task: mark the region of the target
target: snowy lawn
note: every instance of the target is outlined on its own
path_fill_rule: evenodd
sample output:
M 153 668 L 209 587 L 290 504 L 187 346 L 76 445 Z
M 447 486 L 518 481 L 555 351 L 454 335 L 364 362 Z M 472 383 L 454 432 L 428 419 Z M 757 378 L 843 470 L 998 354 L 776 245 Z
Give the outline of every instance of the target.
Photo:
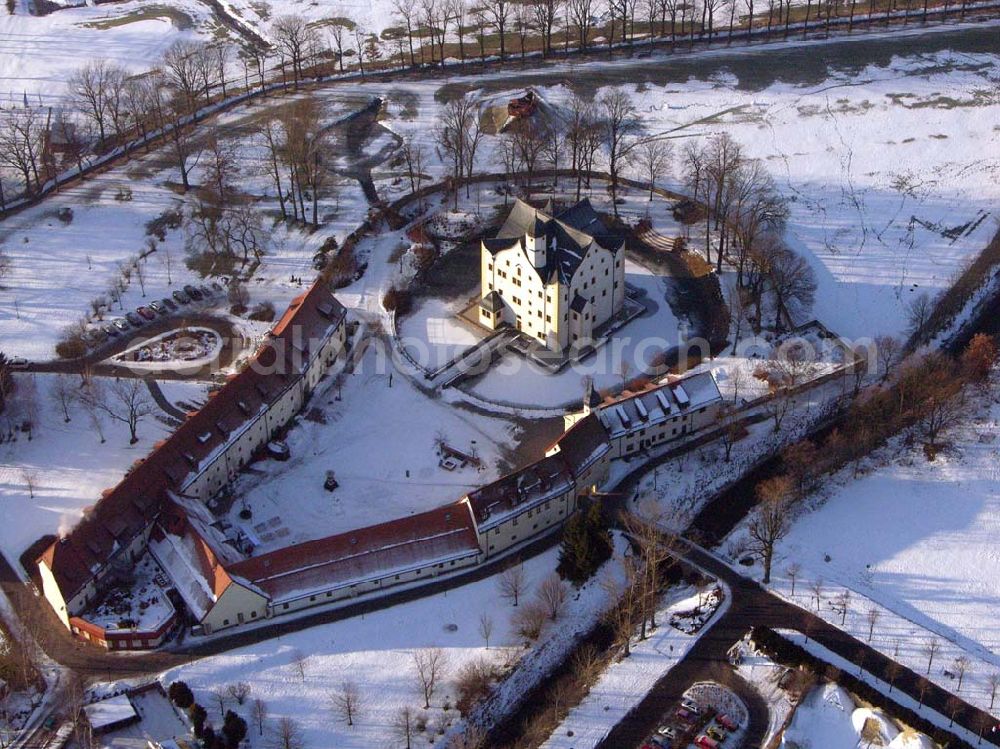
M 400 322 L 398 330 L 403 346 L 418 364 L 432 371 L 442 366 L 473 346 L 487 335 L 485 331 L 473 327 L 471 323 L 456 318 L 457 313 L 467 304 L 465 297 L 450 302 L 434 298 L 421 300 L 418 307 Z
M 293 459 L 287 462 L 267 461 L 256 464 L 235 483 L 234 494 L 242 499 L 234 505 L 229 521 L 247 527 L 237 515 L 244 503 L 254 511 L 247 532 L 259 541 L 260 552 L 385 521 L 456 501 L 468 491 L 499 476 L 506 450 L 515 445 L 518 427 L 500 418 L 491 418 L 449 405 L 416 388 L 379 355 L 384 345 L 371 345 L 365 353 L 358 368 L 346 376 L 342 390 L 332 384 L 309 405 L 321 412 L 320 422 L 302 417 L 287 438 Z M 439 435 L 457 450 L 476 452 L 483 461 L 482 472 L 471 465 L 450 472 L 440 467 L 435 443 Z M 330 494 L 322 488 L 328 471 L 333 471 L 340 486 Z M 264 523 L 263 536 L 253 528 Z M 279 518 L 279 522 L 268 525 L 270 518 Z
M 66 531 L 78 522 L 84 509 L 98 501 L 102 491 L 117 484 L 132 463 L 146 456 L 156 441 L 163 438 L 173 430 L 159 420 L 163 413 L 157 408 L 139 423 L 139 442 L 130 446 L 127 425 L 101 415 L 101 426 L 107 441 L 101 445 L 95 426 L 84 409 L 75 403 L 69 407 L 71 421 L 66 424 L 61 407 L 52 393 L 60 375 L 17 376 L 18 397 L 30 398 L 35 407 L 35 429 L 30 442 L 24 433 L 17 434 L 17 441 L 0 444 L 0 504 L 4 517 L 10 519 L 0 527 L 0 547 L 15 567 L 19 555 L 42 535 Z M 5 438 L 10 418 L 15 418 L 20 410 L 13 405 L 0 420 Z M 77 376 L 66 376 L 66 384 L 75 389 L 80 380 Z M 29 496 L 28 477 L 34 484 L 34 498 Z

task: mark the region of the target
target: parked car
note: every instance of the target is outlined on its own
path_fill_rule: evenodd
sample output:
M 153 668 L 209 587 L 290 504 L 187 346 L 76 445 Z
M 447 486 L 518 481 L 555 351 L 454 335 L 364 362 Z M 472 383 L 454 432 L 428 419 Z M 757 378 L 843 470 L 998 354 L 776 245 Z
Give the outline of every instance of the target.
M 706 730 L 707 735 L 713 739 L 721 743 L 725 741 L 726 735 L 720 728 L 715 726 L 711 726 Z
M 11 357 L 8 361 L 8 365 L 10 369 L 19 370 L 23 370 L 27 368 L 29 363 L 27 359 L 22 357 L 17 356 Z
M 164 304 L 158 301 L 154 300 L 149 303 L 149 307 L 158 314 L 162 315 L 166 315 L 168 311 L 164 305 Z
M 125 319 L 133 326 L 137 328 L 142 326 L 144 323 L 144 319 L 134 312 L 129 312 L 125 314 Z
M 177 311 L 179 308 L 177 304 L 173 299 L 167 298 L 162 298 L 161 303 L 170 311 Z
M 202 299 L 202 294 L 195 286 L 188 284 L 183 287 L 184 292 L 193 300 L 198 300 Z
M 127 331 L 129 328 L 129 323 L 125 319 L 121 318 L 116 318 L 112 323 L 114 327 L 123 332 Z
M 649 737 L 648 741 L 653 744 L 660 749 L 671 749 L 671 741 L 665 737 L 660 736 L 655 734 Z
M 108 339 L 108 335 L 105 330 L 101 327 L 96 327 L 87 332 L 89 333 L 95 343 L 99 344 L 103 343 Z
M 173 299 L 180 304 L 187 304 L 192 300 L 184 291 L 180 290 L 176 290 L 172 292 Z
M 720 714 L 716 716 L 716 722 L 726 730 L 732 732 L 737 730 L 740 725 L 725 714 Z
M 101 328 L 109 337 L 117 337 L 119 334 L 119 330 L 113 325 L 106 325 Z
M 695 701 L 688 699 L 684 699 L 681 704 L 681 707 L 694 715 L 701 715 L 701 709 Z
M 694 722 L 695 717 L 696 716 L 689 711 L 683 708 L 678 708 L 675 714 L 676 718 L 681 721 L 687 724 L 690 724 Z
M 202 284 L 198 288 L 206 298 L 210 298 L 216 295 L 210 286 L 206 284 Z
M 658 728 L 659 734 L 666 737 L 670 739 L 675 739 L 678 737 L 678 733 L 676 729 L 669 725 L 663 725 Z
M 718 749 L 719 745 L 718 742 L 705 735 L 701 735 L 695 740 L 694 744 L 702 749 Z
M 147 306 L 141 306 L 136 309 L 136 313 L 140 316 L 146 320 L 151 320 L 155 318 L 155 312 Z

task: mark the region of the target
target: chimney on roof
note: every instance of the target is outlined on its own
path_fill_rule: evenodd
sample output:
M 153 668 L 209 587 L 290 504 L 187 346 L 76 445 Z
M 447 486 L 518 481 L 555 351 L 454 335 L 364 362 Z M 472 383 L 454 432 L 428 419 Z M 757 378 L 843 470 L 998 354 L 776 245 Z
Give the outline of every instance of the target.
M 525 240 L 525 247 L 529 258 L 535 268 L 543 268 L 546 264 L 547 259 L 546 240 L 545 233 L 541 231 L 541 236 L 533 236 L 539 233 L 533 230 L 526 235 Z

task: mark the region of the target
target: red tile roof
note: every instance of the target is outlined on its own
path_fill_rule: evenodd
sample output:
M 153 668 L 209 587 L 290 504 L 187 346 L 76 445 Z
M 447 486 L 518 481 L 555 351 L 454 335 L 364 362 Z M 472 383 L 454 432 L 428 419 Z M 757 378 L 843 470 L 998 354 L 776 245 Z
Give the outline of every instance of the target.
M 237 578 L 244 578 L 266 592 L 274 600 L 287 599 L 391 574 L 393 570 L 426 566 L 480 552 L 474 523 L 468 505 L 456 503 L 411 516 L 288 547 L 230 565 L 229 573 Z

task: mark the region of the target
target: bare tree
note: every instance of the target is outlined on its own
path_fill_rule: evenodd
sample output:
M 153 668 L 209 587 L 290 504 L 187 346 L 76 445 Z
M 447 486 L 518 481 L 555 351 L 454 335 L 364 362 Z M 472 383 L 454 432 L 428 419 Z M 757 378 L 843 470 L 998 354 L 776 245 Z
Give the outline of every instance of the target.
M 748 525 L 751 542 L 751 548 L 762 560 L 764 567 L 763 584 L 769 584 L 773 555 L 776 544 L 787 535 L 790 528 L 789 519 L 789 506 L 792 493 L 791 480 L 786 476 L 777 476 L 760 482 L 756 490 L 760 503 Z
M 822 578 L 816 578 L 810 586 L 810 590 L 815 598 L 817 612 L 819 612 L 821 607 L 824 583 Z
M 305 744 L 301 730 L 295 721 L 289 717 L 282 716 L 272 730 L 268 745 L 270 749 L 304 749 Z
M 934 658 L 940 649 L 940 642 L 934 637 L 930 637 L 923 645 L 922 650 L 923 654 L 927 656 L 928 662 L 925 675 L 929 675 L 931 670 Z
M 497 579 L 498 590 L 501 597 L 509 602 L 516 607 L 526 587 L 526 577 L 522 566 L 518 563 L 514 563 L 504 569 Z
M 915 336 L 920 334 L 929 320 L 932 313 L 934 305 L 930 297 L 927 292 L 921 292 L 912 298 L 906 306 L 906 310 L 908 325 L 908 330 L 911 336 Z
M 632 99 L 627 93 L 619 89 L 613 89 L 602 95 L 598 100 L 598 105 L 601 111 L 601 126 L 604 144 L 607 151 L 610 179 L 611 193 L 614 215 L 618 218 L 618 182 L 623 161 L 634 147 L 636 143 L 635 138 L 641 127 Z
M 68 89 L 82 112 L 92 121 L 98 132 L 100 149 L 105 147 L 108 127 L 112 125 L 112 109 L 118 110 L 124 84 L 128 73 L 120 66 L 103 59 L 89 61 L 72 75 L 68 82 Z
M 444 679 L 448 665 L 447 656 L 441 648 L 433 648 L 414 651 L 412 655 L 418 682 L 423 695 L 426 709 L 430 708 L 430 700 L 439 682 Z
M 5 112 L 0 132 L 0 166 L 7 165 L 21 176 L 26 194 L 32 194 L 40 190 L 45 177 L 42 159 L 46 137 L 46 123 L 38 109 L 29 108 L 9 110 Z
M 886 672 L 890 686 L 889 693 L 891 695 L 894 685 L 894 684 L 902 672 L 902 668 L 896 661 L 890 661 L 886 666 Z
M 300 681 L 305 681 L 307 669 L 308 671 L 309 657 L 300 651 L 296 651 L 293 655 L 290 664 L 293 670 L 299 677 Z
M 261 697 L 256 697 L 253 701 L 251 709 L 252 720 L 257 724 L 259 736 L 263 736 L 264 729 L 264 725 L 268 716 L 268 710 L 266 702 Z
M 227 689 L 221 686 L 213 689 L 212 694 L 213 698 L 218 706 L 220 717 L 224 716 L 229 696 Z
M 850 609 L 851 594 L 849 590 L 843 589 L 837 596 L 834 601 L 833 606 L 834 611 L 841 615 L 841 625 L 845 625 L 846 617 Z
M 548 621 L 548 614 L 544 605 L 538 600 L 528 602 L 513 613 L 511 620 L 515 631 L 526 640 L 535 640 L 540 636 Z
M 482 6 L 485 13 L 490 23 L 498 34 L 500 47 L 500 60 L 502 64 L 505 57 L 505 37 L 508 24 L 510 20 L 510 15 L 513 9 L 511 0 L 485 0 Z
M 35 495 L 35 490 L 37 487 L 39 475 L 37 471 L 27 467 L 23 467 L 21 470 L 21 478 L 29 492 L 29 499 L 33 499 Z
M 723 448 L 725 462 L 730 462 L 731 454 L 736 442 L 744 436 L 745 430 L 741 418 L 741 412 L 733 405 L 725 402 L 718 410 L 716 415 L 715 424 L 719 434 L 719 440 Z
M 405 749 L 412 749 L 411 744 L 415 730 L 413 709 L 409 706 L 405 705 L 398 710 L 393 720 L 392 728 L 395 737 L 405 744 Z
M 877 606 L 873 605 L 866 610 L 866 617 L 869 627 L 868 642 L 871 642 L 873 637 L 874 629 L 881 615 L 880 609 Z
M 972 667 L 972 662 L 969 657 L 963 654 L 954 659 L 953 667 L 958 680 L 956 692 L 960 692 L 961 690 L 964 678 L 967 672 L 971 671 Z
M 136 377 L 115 380 L 107 387 L 99 386 L 96 381 L 81 393 L 81 400 L 91 408 L 104 414 L 114 420 L 126 424 L 130 433 L 130 444 L 134 444 L 138 441 L 137 428 L 143 418 L 155 412 L 155 406 L 149 397 L 144 381 Z
M 594 0 L 567 0 L 568 6 L 568 13 L 570 24 L 576 28 L 578 37 L 578 49 L 582 51 L 587 49 L 594 16 Z
M 554 573 L 549 576 L 539 585 L 536 596 L 544 608 L 550 620 L 555 622 L 562 610 L 568 593 L 567 584 Z
M 636 615 L 639 611 L 642 594 L 641 574 L 634 559 L 629 557 L 622 560 L 625 573 L 625 581 L 621 583 L 615 575 L 609 575 L 602 579 L 601 585 L 607 596 L 609 605 L 603 616 L 614 632 L 615 642 L 621 649 L 622 658 L 629 657 L 631 653 L 631 639 L 635 625 Z
M 563 0 L 536 0 L 531 4 L 534 20 L 534 25 L 541 35 L 542 39 L 542 51 L 544 57 L 552 54 L 552 38 Z
M 658 139 L 648 139 L 639 143 L 636 149 L 636 159 L 638 170 L 649 183 L 649 200 L 653 201 L 655 181 L 669 178 L 673 153 L 673 145 L 667 141 Z
M 480 636 L 484 639 L 486 649 L 488 650 L 490 640 L 494 627 L 494 623 L 492 618 L 488 613 L 484 612 L 480 614 L 478 626 Z
M 795 593 L 796 581 L 801 573 L 801 565 L 798 563 L 791 563 L 786 569 L 786 574 L 791 582 L 791 596 L 794 597 Z
M 346 681 L 341 684 L 339 689 L 330 694 L 330 700 L 335 713 L 347 726 L 352 727 L 361 707 L 361 694 L 357 684 L 352 681 Z
M 775 330 L 780 331 L 784 329 L 782 320 L 790 315 L 790 306 L 808 310 L 814 302 L 817 285 L 814 271 L 807 261 L 798 254 L 786 248 L 778 256 L 776 262 L 771 264 L 768 279 L 775 303 Z
M 76 391 L 68 375 L 58 374 L 52 389 L 53 396 L 60 407 L 64 418 L 64 423 L 69 423 L 71 420 L 70 408 L 76 399 L 77 395 Z
M 294 86 L 298 87 L 303 75 L 303 69 L 305 61 L 316 52 L 319 46 L 319 38 L 315 29 L 303 16 L 292 14 L 277 17 L 270 26 L 275 45 L 283 59 L 287 59 L 292 67 Z
M 993 711 L 997 691 L 1000 686 L 1000 672 L 992 672 L 987 678 L 987 683 L 990 689 L 990 701 L 989 710 Z
M 242 706 L 253 690 L 250 683 L 243 681 L 228 685 L 227 690 L 228 695 L 236 701 L 238 705 Z
M 481 136 L 479 125 L 478 104 L 470 97 L 462 97 L 451 100 L 443 109 L 439 125 L 436 130 L 436 138 L 440 158 L 449 163 L 453 180 L 454 208 L 458 208 L 458 184 L 467 168 L 471 177 L 471 165 L 475 158 L 475 149 Z

